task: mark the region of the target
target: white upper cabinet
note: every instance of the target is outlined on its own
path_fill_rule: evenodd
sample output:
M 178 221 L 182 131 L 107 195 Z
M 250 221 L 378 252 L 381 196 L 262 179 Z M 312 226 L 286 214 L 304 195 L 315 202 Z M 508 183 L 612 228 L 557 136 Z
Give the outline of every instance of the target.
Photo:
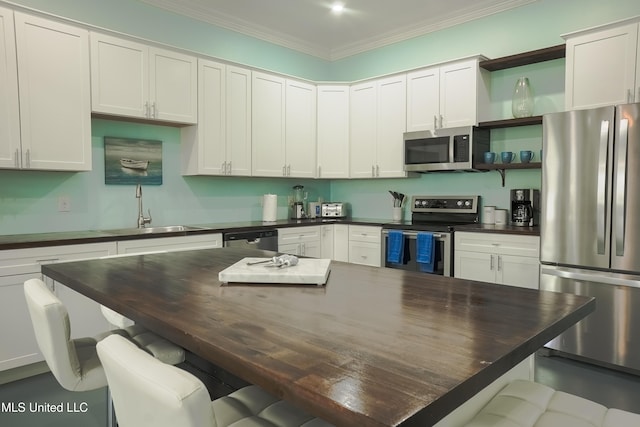
M 10 134 L 10 139 L 0 141 L 3 165 L 14 168 L 71 171 L 91 170 L 90 78 L 89 73 L 89 44 L 87 31 L 76 27 L 14 11 L 15 27 L 15 53 L 17 61 L 19 96 L 20 140 L 16 138 L 15 127 L 16 111 L 8 112 L 8 116 L 2 115 L 1 121 L 8 121 L 10 127 L 0 130 L 2 134 Z M 12 79 L 16 69 L 12 58 L 3 57 L 0 61 L 0 66 L 7 68 L 0 72 L 1 83 L 3 94 L 0 108 L 15 108 L 15 88 L 5 84 Z M 9 141 L 13 155 L 13 161 L 5 164 L 5 141 Z M 6 37 L 11 12 L 3 9 L 3 33 Z M 13 54 L 12 50 L 7 50 L 8 42 L 4 41 L 5 54 Z M 9 99 L 4 100 L 4 92 Z
M 18 89 L 17 64 L 13 15 L 13 11 L 0 7 L 0 168 L 19 168 L 21 152 Z
M 197 61 L 195 57 L 168 50 L 161 49 L 99 33 L 91 33 L 91 71 L 92 93 L 92 111 L 96 113 L 189 124 L 197 123 Z
M 640 50 L 638 33 L 640 25 L 636 22 L 609 26 L 566 35 L 565 109 L 569 110 L 635 102 L 640 102 Z
M 198 105 L 198 125 L 181 128 L 183 175 L 224 175 L 247 176 L 251 175 L 251 71 L 246 69 L 207 60 L 199 59 L 198 84 L 199 88 Z
M 253 72 L 252 101 L 252 175 L 259 176 L 315 177 L 316 167 L 316 90 L 314 85 L 259 72 Z
M 349 85 L 319 85 L 317 89 L 317 134 L 318 170 L 317 177 L 322 178 L 349 178 Z
M 487 72 L 479 68 L 479 58 L 474 58 L 409 72 L 407 76 L 407 131 L 429 130 L 433 131 L 442 128 L 446 128 L 477 125 L 479 121 L 488 119 L 490 78 Z
M 407 173 L 403 169 L 404 164 L 403 153 L 403 134 L 406 128 L 406 75 L 398 75 L 354 85 L 350 89 L 350 177 L 355 178 L 396 177 L 406 177 Z

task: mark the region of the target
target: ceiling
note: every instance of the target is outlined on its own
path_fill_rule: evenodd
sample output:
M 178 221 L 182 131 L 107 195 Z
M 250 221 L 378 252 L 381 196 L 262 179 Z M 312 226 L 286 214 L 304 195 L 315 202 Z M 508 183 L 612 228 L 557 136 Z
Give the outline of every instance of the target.
M 538 0 L 339 0 L 344 6 L 343 14 L 336 15 L 330 9 L 335 0 L 140 0 L 147 4 L 286 47 L 327 60 L 336 60 L 359 53 L 517 7 Z

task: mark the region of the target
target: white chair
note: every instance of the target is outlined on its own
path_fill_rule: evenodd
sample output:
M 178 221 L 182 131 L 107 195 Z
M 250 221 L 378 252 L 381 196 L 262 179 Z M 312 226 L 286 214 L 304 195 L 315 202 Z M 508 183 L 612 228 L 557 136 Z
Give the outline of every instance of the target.
M 48 366 L 60 385 L 68 391 L 82 391 L 93 390 L 107 386 L 107 381 L 96 351 L 96 343 L 105 336 L 71 339 L 71 330 L 68 312 L 62 303 L 43 281 L 38 279 L 30 279 L 25 282 L 24 289 L 26 299 L 37 342 Z M 134 327 L 111 331 L 105 335 L 114 334 L 121 335 L 133 341 L 150 353 L 168 363 L 181 363 L 184 359 L 184 350 L 176 345 L 134 326 Z
M 227 396 L 211 401 L 205 385 L 193 375 L 174 366 L 164 364 L 138 348 L 126 339 L 114 335 L 106 338 L 97 344 L 98 355 L 104 367 L 111 391 L 116 414 L 120 427 L 176 427 L 222 427 L 226 426 L 241 427 L 269 426 L 274 427 L 326 427 L 331 425 L 322 420 L 311 416 L 299 409 L 269 394 L 257 386 L 247 386 Z

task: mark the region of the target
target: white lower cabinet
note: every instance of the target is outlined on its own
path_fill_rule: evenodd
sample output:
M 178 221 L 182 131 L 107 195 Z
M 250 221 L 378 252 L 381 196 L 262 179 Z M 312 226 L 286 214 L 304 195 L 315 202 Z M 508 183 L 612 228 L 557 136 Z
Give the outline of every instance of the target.
M 455 277 L 457 278 L 495 283 L 535 289 L 539 289 L 539 237 L 508 234 L 476 233 L 469 232 L 456 232 L 454 240 L 455 253 L 454 260 Z
M 278 229 L 278 252 L 289 254 L 318 258 L 322 258 L 321 245 L 321 226 L 305 226 L 301 227 L 282 228 Z
M 327 224 L 321 226 L 321 259 L 333 259 L 334 255 L 334 238 L 335 232 L 333 224 Z
M 167 252 L 184 250 L 207 249 L 223 247 L 222 233 L 212 233 L 210 234 L 205 234 L 186 236 L 164 237 L 144 239 L 138 239 L 122 241 L 118 241 L 117 246 L 117 254 L 137 254 L 159 252 Z
M 350 263 L 368 265 L 378 267 L 382 267 L 382 260 L 381 241 L 382 231 L 381 227 L 371 226 L 349 225 L 348 230 L 349 242 L 348 259 Z
M 43 278 L 50 288 L 56 293 L 68 310 L 71 323 L 72 338 L 95 335 L 107 331 L 110 327 L 102 315 L 98 303 L 48 278 L 41 277 L 41 265 L 45 264 L 102 257 L 116 254 L 116 243 L 112 242 L 25 249 L 8 250 L 0 251 L 0 335 L 3 340 L 0 350 L 0 371 L 15 368 L 44 360 L 36 341 L 24 296 L 23 285 L 26 280 L 33 278 Z

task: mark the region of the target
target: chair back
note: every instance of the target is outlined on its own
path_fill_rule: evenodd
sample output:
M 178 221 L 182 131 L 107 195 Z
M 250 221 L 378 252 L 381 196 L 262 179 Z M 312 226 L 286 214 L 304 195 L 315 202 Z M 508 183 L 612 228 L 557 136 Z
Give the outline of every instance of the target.
M 119 427 L 143 427 L 147 426 L 160 427 L 207 427 L 216 425 L 208 391 L 202 382 L 191 374 L 179 368 L 164 363 L 156 359 L 123 337 L 114 334 L 104 339 L 97 344 L 98 355 L 105 371 L 111 392 Z
M 30 279 L 25 282 L 24 291 L 27 304 L 39 349 L 42 353 L 49 368 L 62 387 L 71 391 L 83 391 L 106 386 L 106 379 L 101 369 L 90 369 L 90 372 L 84 372 L 78 357 L 78 348 L 85 353 L 95 352 L 95 340 L 91 339 L 71 341 L 70 334 L 70 323 L 68 313 L 63 304 L 41 279 Z M 83 354 L 83 360 L 91 359 L 90 355 Z

